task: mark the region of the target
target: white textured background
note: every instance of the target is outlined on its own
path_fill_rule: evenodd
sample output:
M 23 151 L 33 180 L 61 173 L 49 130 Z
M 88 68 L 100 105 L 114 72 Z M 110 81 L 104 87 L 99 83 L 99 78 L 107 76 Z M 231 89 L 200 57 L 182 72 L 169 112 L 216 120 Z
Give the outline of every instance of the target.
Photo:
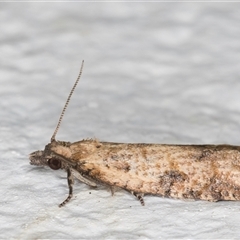
M 67 96 L 78 74 L 82 59 L 85 60 L 84 72 L 67 111 L 60 130 L 57 136 L 57 140 L 76 141 L 89 137 L 95 137 L 104 141 L 129 142 L 177 143 L 181 144 L 224 143 L 240 145 L 240 3 L 66 3 L 0 3 L 0 97 L 0 187 L 0 238 L 34 239 L 45 238 L 119 239 L 200 238 L 239 238 L 240 202 L 224 202 L 212 203 L 201 201 L 190 201 L 167 199 L 149 196 L 145 197 L 146 206 L 142 207 L 133 196 L 123 191 L 118 191 L 113 198 L 108 189 L 92 190 L 77 181 L 74 188 L 74 199 L 63 208 L 57 208 L 67 195 L 68 191 L 65 172 L 29 166 L 28 154 L 33 151 L 43 149 L 50 139 Z

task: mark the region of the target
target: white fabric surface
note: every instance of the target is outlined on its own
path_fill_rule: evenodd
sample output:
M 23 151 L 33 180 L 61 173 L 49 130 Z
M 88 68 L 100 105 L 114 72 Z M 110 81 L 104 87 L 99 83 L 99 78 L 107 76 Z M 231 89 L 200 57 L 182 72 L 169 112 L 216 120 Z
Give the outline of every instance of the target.
M 41 150 L 49 142 L 68 94 L 78 74 L 82 59 L 85 60 L 84 72 L 63 120 L 57 139 L 72 142 L 87 138 L 97 137 L 100 141 L 193 144 L 212 144 L 223 143 L 239 145 L 240 99 L 239 65 L 240 61 L 240 3 L 96 3 L 64 2 L 52 3 L 0 3 L 0 57 L 1 61 L 0 114 L 0 151 L 1 155 L 0 168 L 0 232 L 1 238 L 31 239 L 47 238 L 52 239 L 80 238 L 85 239 L 159 239 L 180 238 L 185 239 L 206 238 L 210 239 L 239 238 L 240 202 L 223 202 L 213 203 L 202 201 L 191 201 L 168 199 L 150 196 L 145 197 L 146 206 L 142 207 L 134 197 L 125 191 L 118 191 L 112 198 L 110 190 L 101 187 L 95 191 L 77 181 L 74 186 L 74 199 L 63 208 L 58 208 L 58 204 L 68 195 L 66 172 L 36 167 L 29 165 L 28 154 L 36 150 Z

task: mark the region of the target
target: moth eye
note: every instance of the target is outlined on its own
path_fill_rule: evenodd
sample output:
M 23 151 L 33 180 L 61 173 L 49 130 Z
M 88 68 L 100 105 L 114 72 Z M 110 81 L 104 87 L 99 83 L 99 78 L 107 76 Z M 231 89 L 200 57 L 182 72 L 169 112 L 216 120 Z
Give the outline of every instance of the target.
M 48 160 L 48 164 L 51 169 L 56 170 L 60 169 L 61 167 L 61 161 L 55 158 L 52 158 Z

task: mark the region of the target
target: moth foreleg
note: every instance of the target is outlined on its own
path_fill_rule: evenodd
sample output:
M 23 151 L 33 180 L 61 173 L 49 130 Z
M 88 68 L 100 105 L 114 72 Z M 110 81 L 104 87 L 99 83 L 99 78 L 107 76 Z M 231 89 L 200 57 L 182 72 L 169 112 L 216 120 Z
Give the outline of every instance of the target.
M 80 181 L 92 187 L 97 187 L 97 184 L 93 181 L 83 176 L 81 173 L 74 169 L 71 169 L 71 171 L 72 175 Z
M 60 204 L 59 203 L 59 207 L 63 207 L 67 202 L 69 202 L 73 195 L 73 187 L 74 181 L 71 169 L 69 167 L 67 170 L 67 177 L 69 190 L 69 194 L 67 198 Z
M 144 194 L 142 193 L 137 193 L 133 191 L 130 192 L 133 194 L 136 198 L 137 196 L 137 198 L 140 202 L 143 207 L 145 205 L 143 197 L 144 197 Z

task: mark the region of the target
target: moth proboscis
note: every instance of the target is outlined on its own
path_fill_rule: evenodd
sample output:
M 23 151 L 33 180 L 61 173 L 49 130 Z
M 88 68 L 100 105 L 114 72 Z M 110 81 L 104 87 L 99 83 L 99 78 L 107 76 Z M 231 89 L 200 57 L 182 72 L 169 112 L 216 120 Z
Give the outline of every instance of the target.
M 59 119 L 58 123 L 51 139 L 50 143 L 46 145 L 44 150 L 32 152 L 29 157 L 30 164 L 40 166 L 49 166 L 52 170 L 66 169 L 69 191 L 68 197 L 58 207 L 62 207 L 72 198 L 74 178 L 92 187 L 97 187 L 98 184 L 103 184 L 110 187 L 113 194 L 116 187 L 126 190 L 136 196 L 142 205 L 144 205 L 143 195 L 149 194 L 181 199 L 198 199 L 211 201 L 228 200 L 240 200 L 240 147 L 228 145 L 187 145 L 147 144 L 141 143 L 137 144 L 125 143 L 121 143 L 101 142 L 95 139 L 82 140 L 74 143 L 62 141 L 57 141 L 55 138 L 59 128 L 66 109 L 69 103 L 71 97 L 81 77 L 84 61 L 82 61 L 81 68 L 77 79 L 68 97 Z

